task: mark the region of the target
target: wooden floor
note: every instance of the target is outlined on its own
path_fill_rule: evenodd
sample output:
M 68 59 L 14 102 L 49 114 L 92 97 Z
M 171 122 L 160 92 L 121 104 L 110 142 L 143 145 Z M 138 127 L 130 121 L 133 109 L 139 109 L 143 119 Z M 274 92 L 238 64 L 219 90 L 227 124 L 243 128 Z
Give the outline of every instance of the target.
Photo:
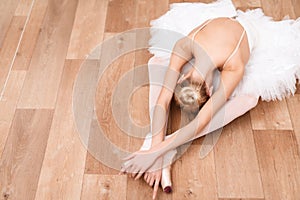
M 102 164 L 89 154 L 79 138 L 74 121 L 72 110 L 72 95 L 74 82 L 85 57 L 97 44 L 117 33 L 134 28 L 149 27 L 149 22 L 167 11 L 170 3 L 183 1 L 179 0 L 27 0 L 0 0 L 0 89 L 1 93 L 0 112 L 0 199 L 68 199 L 151 199 L 152 189 L 142 179 L 135 181 L 125 175 L 117 175 L 118 171 Z M 203 137 L 194 141 L 186 153 L 173 164 L 172 173 L 174 192 L 168 195 L 159 190 L 158 199 L 211 199 L 294 200 L 300 199 L 300 94 L 299 89 L 295 96 L 285 100 L 276 102 L 262 102 L 254 109 L 225 127 L 217 145 L 203 160 L 199 159 L 199 151 Z M 151 56 L 145 49 L 131 53 L 118 59 L 107 71 L 107 76 L 99 81 L 96 110 L 99 121 L 103 123 L 112 141 L 130 151 L 138 150 L 143 141 L 125 136 L 113 120 L 110 104 L 113 87 L 124 73 L 146 63 Z M 234 0 L 235 6 L 242 9 L 262 7 L 266 14 L 278 20 L 287 15 L 293 18 L 300 17 L 300 0 Z M 131 101 L 131 115 L 137 124 L 145 125 L 149 123 L 148 110 L 148 85 L 135 91 Z M 139 77 L 133 75 L 132 82 L 138 81 Z M 176 119 L 171 121 L 171 126 L 176 126 Z M 204 0 L 200 2 L 211 2 Z

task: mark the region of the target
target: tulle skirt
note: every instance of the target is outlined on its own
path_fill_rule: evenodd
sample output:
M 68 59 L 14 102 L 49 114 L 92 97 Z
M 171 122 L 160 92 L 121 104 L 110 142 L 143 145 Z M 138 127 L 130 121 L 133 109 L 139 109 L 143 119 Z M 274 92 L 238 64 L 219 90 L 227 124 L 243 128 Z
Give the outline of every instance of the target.
M 210 4 L 200 3 L 177 3 L 171 4 L 170 9 L 167 13 L 157 19 L 151 21 L 151 37 L 149 41 L 149 50 L 154 56 L 164 58 L 167 66 L 172 49 L 177 40 L 186 35 L 193 29 L 208 19 L 219 17 L 228 17 L 237 16 L 238 20 L 245 29 L 247 34 L 251 51 L 250 58 L 245 68 L 245 73 L 242 80 L 231 95 L 248 94 L 256 96 L 266 101 L 280 99 L 295 93 L 296 89 L 296 79 L 300 77 L 300 17 L 296 20 L 286 19 L 279 21 L 274 21 L 271 17 L 265 16 L 263 12 L 260 8 L 244 12 L 239 10 L 235 10 L 234 6 L 230 0 L 220 0 Z M 175 32 L 179 34 L 171 34 L 167 31 Z

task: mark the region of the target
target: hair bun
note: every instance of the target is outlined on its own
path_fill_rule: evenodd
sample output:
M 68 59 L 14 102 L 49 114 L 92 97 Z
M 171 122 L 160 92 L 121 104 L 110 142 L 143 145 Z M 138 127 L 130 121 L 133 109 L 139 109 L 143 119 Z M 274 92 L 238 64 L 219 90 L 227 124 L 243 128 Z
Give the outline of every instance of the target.
M 206 92 L 205 84 L 198 84 L 190 83 L 187 81 L 184 82 L 176 85 L 174 93 L 174 97 L 176 104 L 180 106 L 184 111 L 189 112 L 198 112 L 199 110 L 209 98 Z

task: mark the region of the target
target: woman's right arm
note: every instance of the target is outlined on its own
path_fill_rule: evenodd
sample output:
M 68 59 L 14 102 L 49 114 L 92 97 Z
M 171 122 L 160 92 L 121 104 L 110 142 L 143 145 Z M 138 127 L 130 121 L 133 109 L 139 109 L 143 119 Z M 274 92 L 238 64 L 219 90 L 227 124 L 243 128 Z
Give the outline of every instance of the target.
M 173 49 L 170 59 L 169 65 L 165 76 L 163 85 L 154 108 L 153 114 L 152 127 L 152 140 L 151 147 L 163 141 L 166 127 L 167 113 L 168 108 L 173 95 L 174 90 L 182 67 L 192 58 L 191 50 L 189 47 L 189 38 L 185 37 L 176 42 Z

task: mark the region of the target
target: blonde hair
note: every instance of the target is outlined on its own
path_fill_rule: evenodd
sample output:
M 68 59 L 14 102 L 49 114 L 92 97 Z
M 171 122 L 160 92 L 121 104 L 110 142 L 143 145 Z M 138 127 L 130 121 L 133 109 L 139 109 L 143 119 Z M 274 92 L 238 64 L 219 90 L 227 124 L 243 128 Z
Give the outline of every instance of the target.
M 200 83 L 195 83 L 188 81 L 190 80 L 186 80 L 182 82 L 177 84 L 175 88 L 174 95 L 174 99 L 177 105 L 180 106 L 183 111 L 188 112 L 194 113 L 198 112 L 205 103 L 209 98 L 209 97 L 206 92 L 206 86 L 204 82 Z

